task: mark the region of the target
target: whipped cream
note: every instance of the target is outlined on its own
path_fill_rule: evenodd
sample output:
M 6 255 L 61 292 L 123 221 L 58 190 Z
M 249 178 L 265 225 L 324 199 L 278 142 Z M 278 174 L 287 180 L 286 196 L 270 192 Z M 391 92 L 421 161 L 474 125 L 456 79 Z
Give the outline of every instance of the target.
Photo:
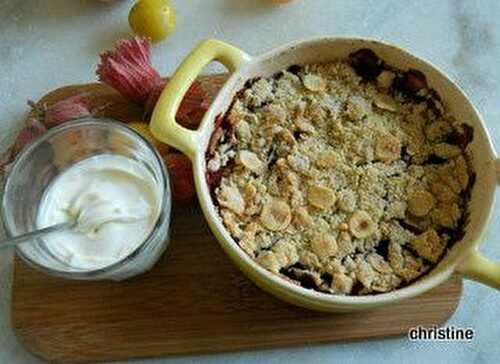
M 74 222 L 73 228 L 46 236 L 43 240 L 52 254 L 73 268 L 91 270 L 103 268 L 121 260 L 130 254 L 145 241 L 153 229 L 160 213 L 162 192 L 152 173 L 141 163 L 129 158 L 118 155 L 105 154 L 86 159 L 70 167 L 60 175 L 48 186 L 41 200 L 36 221 L 38 228 L 65 222 Z

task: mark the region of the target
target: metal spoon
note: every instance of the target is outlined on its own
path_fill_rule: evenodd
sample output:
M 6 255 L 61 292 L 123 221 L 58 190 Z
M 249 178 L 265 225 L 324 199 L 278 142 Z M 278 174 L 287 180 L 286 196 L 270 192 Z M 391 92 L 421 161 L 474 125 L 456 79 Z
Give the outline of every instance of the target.
M 123 211 L 117 210 L 107 203 L 97 203 L 89 206 L 78 213 L 75 220 L 50 226 L 8 239 L 0 241 L 0 249 L 5 248 L 14 247 L 20 244 L 32 241 L 37 238 L 40 238 L 55 232 L 59 232 L 71 229 L 85 234 L 91 237 L 93 237 L 100 227 L 111 222 L 130 223 L 143 219 L 146 217 L 124 214 Z
M 73 228 L 76 222 L 72 221 L 54 225 L 24 234 L 9 239 L 1 240 L 0 243 L 0 249 L 14 247 L 20 244 L 32 241 L 37 238 L 40 238 L 55 232 L 59 232 L 67 230 Z

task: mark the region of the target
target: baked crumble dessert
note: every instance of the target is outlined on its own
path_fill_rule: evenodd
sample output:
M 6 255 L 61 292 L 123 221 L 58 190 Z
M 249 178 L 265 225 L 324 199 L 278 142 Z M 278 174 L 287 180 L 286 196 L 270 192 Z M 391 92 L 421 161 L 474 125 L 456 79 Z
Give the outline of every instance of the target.
M 452 244 L 461 238 L 467 217 L 467 205 L 474 178 L 467 146 L 472 139 L 472 129 L 447 113 L 435 91 L 429 88 L 424 75 L 416 70 L 401 71 L 388 66 L 369 49 L 361 49 L 346 59 L 330 63 L 291 67 L 271 77 L 252 79 L 236 96 L 228 112 L 216 120 L 216 127 L 207 152 L 207 179 L 214 201 L 224 225 L 240 247 L 262 267 L 298 285 L 328 293 L 352 295 L 374 294 L 394 290 L 415 281 L 438 263 Z

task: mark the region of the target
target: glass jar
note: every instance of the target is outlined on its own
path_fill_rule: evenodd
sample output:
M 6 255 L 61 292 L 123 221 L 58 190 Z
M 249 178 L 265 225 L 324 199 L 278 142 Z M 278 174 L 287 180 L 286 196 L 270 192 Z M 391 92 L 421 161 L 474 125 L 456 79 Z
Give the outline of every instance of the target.
M 72 279 L 93 280 L 107 279 L 122 280 L 142 273 L 150 269 L 158 260 L 168 245 L 171 207 L 171 195 L 169 179 L 162 159 L 153 146 L 147 140 L 124 124 L 107 119 L 86 118 L 63 124 L 48 131 L 38 139 L 23 149 L 16 159 L 5 182 L 2 200 L 1 213 L 6 233 L 10 236 L 15 236 L 35 230 L 38 211 L 41 199 L 45 190 L 54 179 L 69 167 L 85 159 L 102 154 L 113 154 L 128 157 L 142 164 L 150 171 L 155 181 L 163 192 L 159 216 L 153 229 L 145 241 L 126 257 L 103 268 L 89 270 L 72 266 L 51 253 L 42 239 L 21 244 L 16 249 L 16 253 L 29 265 L 48 274 Z

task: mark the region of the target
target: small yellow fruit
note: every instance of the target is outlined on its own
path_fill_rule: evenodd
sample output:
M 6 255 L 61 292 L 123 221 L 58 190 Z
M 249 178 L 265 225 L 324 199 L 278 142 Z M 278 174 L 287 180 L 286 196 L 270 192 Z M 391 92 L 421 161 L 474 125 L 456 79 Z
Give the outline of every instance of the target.
M 141 36 L 147 37 L 156 42 L 164 39 L 174 30 L 176 23 L 176 15 L 174 7 L 171 4 L 169 0 L 138 0 L 129 13 L 129 24 L 135 33 Z
M 141 121 L 131 122 L 126 125 L 137 132 L 152 144 L 156 148 L 160 155 L 165 156 L 167 155 L 169 148 L 167 144 L 165 144 L 154 138 L 149 128 L 149 124 L 145 122 Z

